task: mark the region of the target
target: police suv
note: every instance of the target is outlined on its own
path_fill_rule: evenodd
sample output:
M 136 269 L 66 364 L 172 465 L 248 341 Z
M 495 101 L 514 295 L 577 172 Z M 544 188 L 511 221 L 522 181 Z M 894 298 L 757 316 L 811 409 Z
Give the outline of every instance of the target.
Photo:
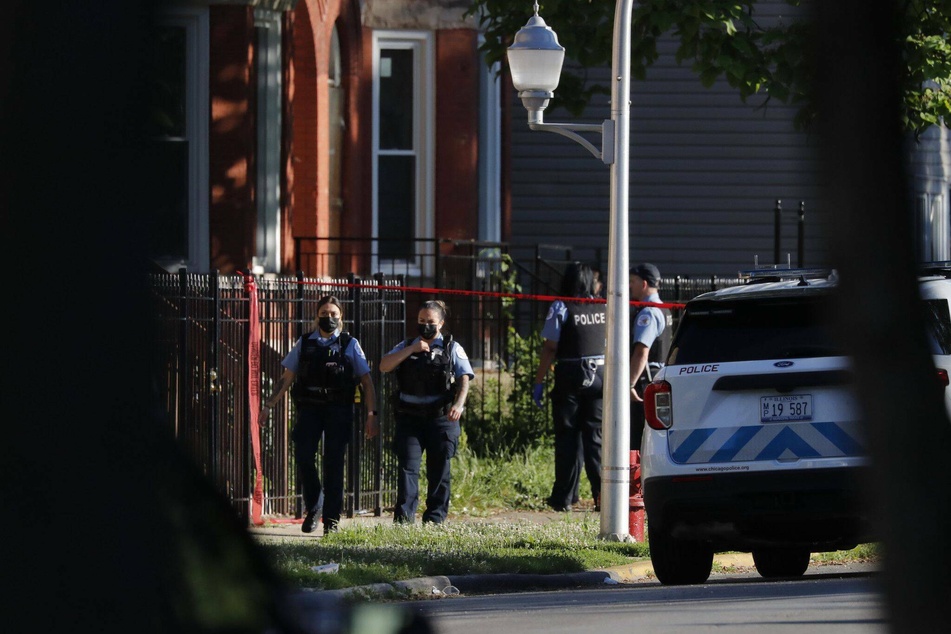
M 949 386 L 949 373 L 951 373 L 951 261 L 923 263 L 918 280 L 920 294 L 924 302 L 928 336 L 939 382 L 944 388 L 945 404 L 950 418 L 951 416 L 951 386 Z
M 764 577 L 799 576 L 808 568 L 810 553 L 846 549 L 872 540 L 862 501 L 862 480 L 867 476 L 868 462 L 855 398 L 852 391 L 850 363 L 830 335 L 836 272 L 816 269 L 770 269 L 749 273 L 747 284 L 702 294 L 687 304 L 664 367 L 644 394 L 646 423 L 641 450 L 642 479 L 652 566 L 661 584 L 703 583 L 710 575 L 714 553 L 732 550 L 751 552 L 758 572 Z

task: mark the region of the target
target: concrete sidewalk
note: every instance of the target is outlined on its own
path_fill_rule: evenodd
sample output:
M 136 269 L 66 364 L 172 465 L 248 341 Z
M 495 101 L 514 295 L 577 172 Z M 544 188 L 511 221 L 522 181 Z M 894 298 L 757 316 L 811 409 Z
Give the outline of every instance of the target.
M 535 574 L 491 574 L 432 576 L 337 590 L 301 590 L 305 594 L 339 598 L 358 597 L 362 598 L 385 597 L 441 598 L 461 593 L 485 593 L 551 589 L 559 589 L 656 582 L 650 560 L 646 558 L 617 566 L 583 572 L 545 575 Z M 451 514 L 448 522 L 510 523 L 529 522 L 541 524 L 564 521 L 566 513 L 553 511 L 508 511 L 484 517 Z M 314 533 L 306 534 L 300 531 L 300 520 L 290 521 L 267 522 L 262 527 L 250 527 L 249 531 L 255 539 L 262 541 L 310 540 L 321 539 L 323 530 L 319 527 Z M 753 568 L 752 556 L 748 553 L 717 554 L 714 560 L 720 567 L 730 569 Z M 378 516 L 365 515 L 352 518 L 341 518 L 340 527 L 356 524 L 388 524 L 393 522 L 391 515 Z M 570 513 L 573 518 L 591 514 L 597 520 L 597 514 L 592 510 L 581 510 Z

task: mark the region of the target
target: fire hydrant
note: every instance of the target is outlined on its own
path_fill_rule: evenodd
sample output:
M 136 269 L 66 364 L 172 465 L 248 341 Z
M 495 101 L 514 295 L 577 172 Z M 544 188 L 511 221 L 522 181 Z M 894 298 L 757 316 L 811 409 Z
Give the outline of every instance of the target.
M 639 542 L 644 542 L 644 530 L 646 513 L 644 507 L 644 502 L 641 487 L 640 453 L 638 450 L 630 450 L 630 486 L 629 509 L 629 532 L 634 541 Z

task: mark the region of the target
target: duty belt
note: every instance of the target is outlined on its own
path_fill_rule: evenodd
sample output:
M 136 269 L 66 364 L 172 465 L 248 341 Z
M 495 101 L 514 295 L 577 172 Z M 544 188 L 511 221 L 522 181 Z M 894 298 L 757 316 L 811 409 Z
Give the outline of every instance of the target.
M 346 388 L 305 387 L 298 395 L 298 400 L 304 404 L 337 404 L 347 402 L 351 402 L 353 392 Z
M 348 388 L 332 388 L 310 387 L 305 388 L 305 390 L 308 395 L 318 396 L 334 396 L 348 392 Z
M 602 366 L 605 364 L 605 360 L 602 356 L 597 358 L 568 358 L 560 359 L 556 358 L 556 361 L 563 363 L 590 363 L 596 366 Z
M 438 401 L 430 403 L 412 403 L 400 399 L 397 403 L 397 412 L 405 414 L 420 417 L 428 417 L 441 416 L 447 413 L 451 408 L 451 401 L 441 402 Z

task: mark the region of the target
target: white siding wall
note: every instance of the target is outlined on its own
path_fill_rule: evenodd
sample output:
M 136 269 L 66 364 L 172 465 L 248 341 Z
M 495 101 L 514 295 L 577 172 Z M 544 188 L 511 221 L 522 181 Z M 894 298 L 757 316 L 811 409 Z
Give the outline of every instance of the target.
M 914 198 L 913 208 L 916 214 L 915 225 L 918 234 L 916 244 L 919 260 L 951 260 L 951 130 L 932 126 L 923 134 L 917 143 L 909 142 L 909 163 L 912 175 L 911 192 Z

